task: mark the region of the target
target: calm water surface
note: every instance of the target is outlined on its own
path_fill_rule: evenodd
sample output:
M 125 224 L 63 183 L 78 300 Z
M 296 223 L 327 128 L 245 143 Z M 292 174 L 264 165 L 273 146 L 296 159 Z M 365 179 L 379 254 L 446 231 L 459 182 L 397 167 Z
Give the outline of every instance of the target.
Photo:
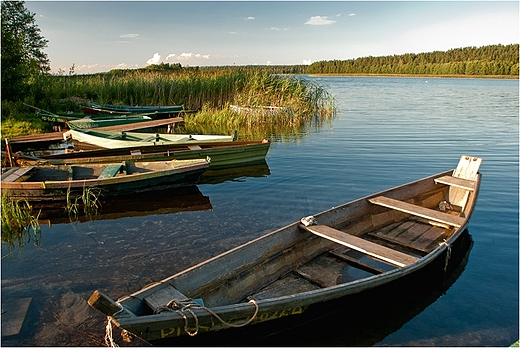
M 401 300 L 392 308 L 373 313 L 373 317 L 362 316 L 358 337 L 341 324 L 341 320 L 356 313 L 343 313 L 321 320 L 314 326 L 292 329 L 250 344 L 273 345 L 508 346 L 519 339 L 519 188 L 518 145 L 519 81 L 476 79 L 378 78 L 366 77 L 308 77 L 327 88 L 336 98 L 340 110 L 334 120 L 322 126 L 312 126 L 293 140 L 276 134 L 270 136 L 273 143 L 266 159 L 267 165 L 232 174 L 226 181 L 202 184 L 185 196 L 173 196 L 172 201 L 190 197 L 194 204 L 173 204 L 175 208 L 161 209 L 151 196 L 141 202 L 154 214 L 70 224 L 62 223 L 43 228 L 41 248 L 30 245 L 6 258 L 9 249 L 2 244 L 2 304 L 18 299 L 32 297 L 27 320 L 19 337 L 2 337 L 2 345 L 75 346 L 103 344 L 105 318 L 87 306 L 86 301 L 94 289 L 99 289 L 115 299 L 254 238 L 299 219 L 362 196 L 455 167 L 461 154 L 483 157 L 482 171 L 483 179 L 478 203 L 468 229 L 474 242 L 464 268 L 454 283 L 424 295 L 429 301 Z M 399 313 L 407 311 L 414 313 L 405 317 Z

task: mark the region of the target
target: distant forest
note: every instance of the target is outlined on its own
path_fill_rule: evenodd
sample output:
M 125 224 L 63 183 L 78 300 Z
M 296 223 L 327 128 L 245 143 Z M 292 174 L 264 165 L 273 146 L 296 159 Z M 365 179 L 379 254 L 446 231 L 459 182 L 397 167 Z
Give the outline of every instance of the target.
M 519 44 L 510 45 L 494 45 L 479 47 L 471 47 L 452 49 L 445 52 L 438 51 L 427 53 L 398 55 L 379 57 L 367 57 L 348 60 L 317 61 L 306 68 L 306 73 L 311 74 L 410 74 L 443 75 L 502 75 L 519 76 Z
M 190 66 L 184 67 L 179 63 L 162 63 L 141 68 L 136 70 L 147 71 L 175 72 L 184 71 L 203 71 L 207 72 L 227 70 L 260 71 L 276 74 L 351 74 L 355 75 L 378 74 L 398 75 L 481 76 L 500 76 L 514 78 L 519 78 L 519 44 L 511 44 L 509 45 L 495 45 L 452 49 L 446 52 L 438 51 L 427 53 L 397 55 L 378 57 L 366 57 L 348 60 L 340 60 L 320 61 L 307 65 L 258 65 L 236 66 Z M 109 73 L 118 73 L 122 70 L 114 70 Z

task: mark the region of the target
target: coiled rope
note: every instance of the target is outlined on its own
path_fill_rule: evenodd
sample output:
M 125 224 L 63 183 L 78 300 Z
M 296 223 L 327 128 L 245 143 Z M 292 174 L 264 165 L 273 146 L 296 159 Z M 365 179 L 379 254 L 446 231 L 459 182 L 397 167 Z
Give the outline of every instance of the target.
M 192 309 L 200 309 L 204 310 L 217 319 L 224 325 L 227 326 L 237 328 L 245 326 L 251 323 L 256 317 L 258 313 L 259 309 L 258 305 L 254 299 L 250 299 L 249 303 L 253 304 L 255 308 L 255 312 L 252 317 L 245 322 L 241 324 L 233 324 L 225 321 L 216 313 L 210 309 L 206 307 L 201 305 L 194 301 L 190 299 L 186 299 L 182 300 L 172 300 L 165 305 L 156 309 L 156 314 L 165 311 L 176 312 L 183 317 L 185 323 L 184 330 L 189 336 L 193 336 L 197 335 L 199 328 L 199 323 L 197 315 L 193 311 Z M 184 313 L 189 313 L 193 317 L 195 321 L 195 330 L 190 330 L 188 322 L 188 318 Z

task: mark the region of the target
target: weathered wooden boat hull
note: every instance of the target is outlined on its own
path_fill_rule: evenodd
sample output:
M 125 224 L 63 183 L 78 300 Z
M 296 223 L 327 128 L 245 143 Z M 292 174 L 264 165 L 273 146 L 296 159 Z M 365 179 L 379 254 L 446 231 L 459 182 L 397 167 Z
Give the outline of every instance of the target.
M 463 155 L 457 169 L 445 172 L 384 191 L 333 208 L 277 230 L 174 275 L 114 302 L 98 291 L 89 298 L 89 304 L 106 314 L 114 324 L 146 340 L 150 341 L 207 331 L 212 332 L 238 325 L 263 322 L 304 313 L 310 307 L 360 294 L 411 276 L 436 263 L 447 268 L 451 248 L 466 228 L 476 203 L 481 177 L 479 173 L 459 169 L 463 162 L 477 170 L 481 160 Z M 317 223 L 307 226 L 302 222 L 311 220 Z M 447 207 L 446 199 L 453 204 Z M 389 209 L 390 201 L 395 205 Z
M 81 118 L 73 120 L 70 120 L 66 122 L 70 129 L 78 130 L 82 130 L 94 128 L 105 127 L 133 123 L 151 121 L 153 118 L 147 115 L 139 116 L 134 116 L 132 115 L 124 116 L 123 115 L 119 117 L 110 117 L 112 118 L 105 117 L 101 118 L 89 117 Z
M 94 103 L 88 103 L 90 104 L 83 109 L 85 113 L 92 114 L 116 114 L 139 113 L 148 113 L 148 112 L 160 114 L 177 114 L 185 110 L 183 105 L 175 106 L 139 106 L 117 105 L 113 105 L 109 104 L 101 105 Z
M 164 185 L 193 185 L 197 183 L 203 173 L 209 166 L 209 162 L 204 160 L 189 160 L 185 161 L 143 162 L 137 163 L 120 161 L 116 163 L 80 165 L 45 166 L 18 168 L 13 168 L 2 175 L 2 194 L 6 193 L 12 200 L 25 199 L 31 202 L 38 201 L 62 201 L 83 195 L 86 189 L 94 189 L 104 196 L 114 196 L 142 190 L 157 189 Z
M 64 134 L 64 137 L 72 139 L 76 141 L 82 142 L 109 149 L 129 147 L 166 145 L 174 143 L 180 144 L 183 143 L 208 142 L 234 141 L 236 136 L 220 135 L 165 134 L 155 133 L 120 132 L 84 129 L 85 130 L 72 129 Z
M 109 149 L 85 151 L 78 151 L 52 155 L 39 155 L 37 158 L 19 153 L 16 160 L 19 166 L 43 165 L 50 164 L 54 165 L 69 164 L 92 163 L 104 163 L 118 161 L 153 161 L 195 159 L 204 159 L 210 156 L 211 160 L 210 169 L 231 168 L 265 162 L 266 156 L 270 147 L 270 143 L 267 139 L 262 141 L 243 141 L 203 143 L 163 145 L 116 149 Z

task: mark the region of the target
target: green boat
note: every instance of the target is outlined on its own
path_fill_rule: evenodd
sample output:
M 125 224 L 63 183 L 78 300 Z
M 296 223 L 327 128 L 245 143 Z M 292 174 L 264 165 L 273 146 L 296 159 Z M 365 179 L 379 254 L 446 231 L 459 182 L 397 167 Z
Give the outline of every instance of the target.
M 133 193 L 143 190 L 160 189 L 166 185 L 174 185 L 178 186 L 195 185 L 199 180 L 204 171 L 208 169 L 210 159 L 199 159 L 180 161 L 142 162 L 134 163 L 119 159 L 115 162 L 99 163 L 88 163 L 72 165 L 43 166 L 25 167 L 13 167 L 1 175 L 1 192 L 8 195 L 11 199 L 20 200 L 24 199 L 30 202 L 57 201 L 62 201 L 82 195 L 86 189 L 96 189 L 105 197 Z
M 202 159 L 211 158 L 210 169 L 230 168 L 251 165 L 264 162 L 270 146 L 269 139 L 251 141 L 201 142 L 194 142 L 186 144 L 176 144 L 149 146 L 139 146 L 131 148 L 105 149 L 82 149 L 78 144 L 74 145 L 74 151 L 67 150 L 61 153 L 51 152 L 18 152 L 14 154 L 14 159 L 19 166 L 51 165 L 90 163 L 104 163 L 118 161 L 160 161 L 176 159 Z
M 83 110 L 85 113 L 92 114 L 117 114 L 146 113 L 169 114 L 177 114 L 185 110 L 183 105 L 165 106 L 138 106 L 120 105 L 116 105 L 108 104 L 102 105 L 95 103 L 90 102 Z
M 97 117 L 93 117 L 89 116 L 77 119 L 71 120 L 66 122 L 70 129 L 81 130 L 109 126 L 119 125 L 138 122 L 151 121 L 153 118 L 148 115 L 111 115 L 109 116 Z

